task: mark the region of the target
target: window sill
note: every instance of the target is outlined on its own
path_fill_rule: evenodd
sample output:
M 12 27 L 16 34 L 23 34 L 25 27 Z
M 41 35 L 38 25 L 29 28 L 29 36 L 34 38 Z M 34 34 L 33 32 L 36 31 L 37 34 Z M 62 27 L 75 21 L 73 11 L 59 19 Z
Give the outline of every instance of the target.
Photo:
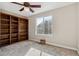
M 34 34 L 37 36 L 52 36 L 52 34 Z

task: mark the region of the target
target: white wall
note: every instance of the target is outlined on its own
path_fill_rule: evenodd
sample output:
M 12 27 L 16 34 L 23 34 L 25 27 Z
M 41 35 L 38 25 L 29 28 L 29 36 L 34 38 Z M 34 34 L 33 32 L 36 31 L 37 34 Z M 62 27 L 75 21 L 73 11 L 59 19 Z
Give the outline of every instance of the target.
M 76 37 L 78 38 L 77 42 L 78 46 L 77 44 L 78 50 L 78 54 L 79 52 L 79 2 L 77 5 L 78 9 L 77 7 L 77 27 L 78 25 L 77 32 L 78 36 Z
M 32 40 L 38 41 L 43 38 L 46 39 L 47 43 L 54 45 L 58 45 L 59 46 L 68 48 L 72 49 L 76 49 L 77 47 L 77 36 L 76 38 L 77 34 L 77 31 L 76 33 L 77 28 L 76 23 L 77 23 L 76 18 L 76 5 L 74 2 L 74 4 L 62 7 L 63 8 L 60 8 L 46 12 L 35 15 L 31 17 L 29 17 L 29 39 Z M 52 26 L 52 28 L 53 34 L 50 36 L 46 36 L 44 35 L 45 36 L 39 35 L 35 35 L 35 30 L 36 22 L 35 24 L 36 20 L 37 17 L 45 16 L 49 16 L 50 15 L 54 17 L 54 26 Z

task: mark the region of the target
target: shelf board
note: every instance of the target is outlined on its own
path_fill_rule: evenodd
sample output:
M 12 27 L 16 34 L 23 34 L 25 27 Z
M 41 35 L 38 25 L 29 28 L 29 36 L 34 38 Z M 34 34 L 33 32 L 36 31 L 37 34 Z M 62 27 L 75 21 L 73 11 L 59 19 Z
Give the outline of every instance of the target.
M 4 35 L 11 35 L 8 33 L 4 34 L 1 34 L 1 36 Z
M 12 19 L 11 22 L 19 23 L 18 22 L 18 21 Z
M 1 24 L 1 26 L 11 26 L 8 24 Z
M 1 19 L 1 21 L 5 21 L 9 22 L 11 20 L 9 19 Z
M 0 40 L 0 42 L 9 41 L 9 39 L 3 39 L 5 40 Z

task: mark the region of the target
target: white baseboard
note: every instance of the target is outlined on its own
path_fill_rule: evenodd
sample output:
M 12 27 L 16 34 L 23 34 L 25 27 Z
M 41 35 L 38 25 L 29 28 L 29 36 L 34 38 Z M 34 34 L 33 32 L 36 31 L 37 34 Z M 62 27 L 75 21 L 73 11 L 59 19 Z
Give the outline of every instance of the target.
M 74 48 L 62 45 L 53 43 L 47 42 L 46 43 L 48 44 L 60 47 L 69 49 L 77 51 L 77 48 Z
M 64 48 L 73 50 L 78 51 L 77 49 L 77 48 L 70 47 L 62 45 L 49 42 L 45 42 L 47 43 L 45 44 L 52 45 Z M 32 42 L 33 41 L 39 42 L 39 40 L 33 40 L 32 38 Z M 78 52 L 78 53 L 79 53 L 79 52 Z

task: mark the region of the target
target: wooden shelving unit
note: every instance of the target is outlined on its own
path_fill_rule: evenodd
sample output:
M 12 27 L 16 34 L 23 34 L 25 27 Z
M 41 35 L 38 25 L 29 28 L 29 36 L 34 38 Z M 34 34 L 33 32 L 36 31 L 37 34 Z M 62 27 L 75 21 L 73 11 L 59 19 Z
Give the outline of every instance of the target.
M 21 19 L 20 17 L 19 22 L 19 40 L 21 41 L 27 39 L 28 39 L 28 21 L 24 19 Z M 27 25 L 26 26 L 26 24 L 27 24 Z
M 1 37 L 0 42 L 0 46 L 6 45 L 10 43 L 10 16 L 6 14 L 2 14 L 1 12 L 1 16 L 0 23 L 1 21 L 0 27 L 1 25 L 0 30 L 1 34 L 0 35 Z
M 23 18 L 18 17 L 11 15 L 3 13 L 0 13 L 0 46 L 8 45 L 9 44 L 14 43 L 19 41 L 28 40 L 28 20 Z
M 11 43 L 17 42 L 18 40 L 18 18 L 13 16 L 12 15 L 10 19 L 11 19 L 10 23 L 11 22 L 10 28 L 11 30 L 10 29 L 11 33 L 10 31 L 11 37 Z

